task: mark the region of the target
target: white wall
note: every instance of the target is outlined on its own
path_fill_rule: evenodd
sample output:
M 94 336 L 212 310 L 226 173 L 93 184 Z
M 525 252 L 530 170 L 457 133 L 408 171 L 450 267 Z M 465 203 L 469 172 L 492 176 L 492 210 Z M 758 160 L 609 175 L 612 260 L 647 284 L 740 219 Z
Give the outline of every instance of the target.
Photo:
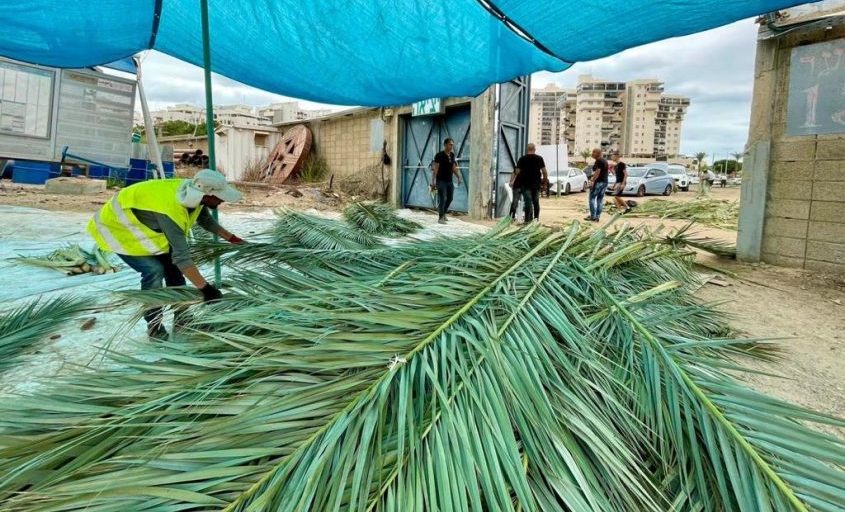
M 225 126 L 219 128 L 215 137 L 218 169 L 222 170 L 229 180 L 241 180 L 245 169 L 250 166 L 253 162 L 266 159 L 281 138 L 282 134 L 274 129 L 260 130 L 249 128 Z M 261 138 L 265 139 L 262 146 L 261 142 Z
M 561 143 L 558 145 L 540 145 L 536 146 L 536 153 L 543 157 L 550 177 L 554 176 L 555 170 L 561 170 L 569 167 L 567 147 L 565 143 Z M 557 149 L 557 159 L 555 155 Z

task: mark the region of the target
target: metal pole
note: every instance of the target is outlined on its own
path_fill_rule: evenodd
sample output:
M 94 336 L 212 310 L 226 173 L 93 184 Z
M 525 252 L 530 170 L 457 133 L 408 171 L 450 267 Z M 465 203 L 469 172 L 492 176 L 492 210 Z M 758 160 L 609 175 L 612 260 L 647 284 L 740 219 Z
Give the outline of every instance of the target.
M 213 104 L 211 74 L 211 61 L 210 38 L 208 7 L 208 0 L 200 0 L 202 29 L 204 80 L 206 111 L 206 125 L 208 146 L 209 166 L 210 170 L 216 170 L 215 131 L 213 113 Z M 221 280 L 221 267 L 219 258 L 215 258 L 214 273 L 215 286 L 220 286 Z M 218 219 L 218 213 L 217 209 L 213 209 L 211 213 L 216 222 Z M 215 233 L 213 239 L 217 241 L 218 237 Z
M 136 65 L 137 72 L 136 76 L 139 96 L 144 119 L 145 131 L 147 138 L 147 146 L 150 158 L 156 167 L 153 173 L 154 178 L 165 178 L 160 148 L 158 144 L 155 128 L 149 109 L 143 86 L 141 59 L 136 56 L 133 59 Z

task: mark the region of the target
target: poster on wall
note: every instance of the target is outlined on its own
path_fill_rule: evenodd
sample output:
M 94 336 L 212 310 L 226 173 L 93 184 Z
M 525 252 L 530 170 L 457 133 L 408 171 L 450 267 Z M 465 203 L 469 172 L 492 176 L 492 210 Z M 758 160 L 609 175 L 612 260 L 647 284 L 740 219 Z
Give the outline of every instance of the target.
M 791 56 L 787 120 L 787 134 L 792 136 L 845 133 L 845 38 L 793 48 Z
M 6 62 L 0 62 L 0 132 L 8 134 L 23 136 L 45 138 L 50 135 L 50 120 L 52 109 L 52 100 L 53 72 L 34 67 Z

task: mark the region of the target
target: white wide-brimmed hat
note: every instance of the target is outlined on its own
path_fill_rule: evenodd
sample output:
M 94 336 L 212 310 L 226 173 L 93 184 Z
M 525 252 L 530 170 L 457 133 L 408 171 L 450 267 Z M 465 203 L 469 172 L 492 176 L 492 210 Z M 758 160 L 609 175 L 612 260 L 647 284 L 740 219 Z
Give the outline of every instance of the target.
M 190 208 L 194 208 L 198 206 L 203 196 L 207 195 L 216 197 L 225 202 L 235 202 L 241 199 L 242 195 L 237 189 L 228 184 L 224 175 L 214 170 L 208 169 L 203 169 L 196 174 L 193 178 L 186 180 L 180 188 L 178 195 L 181 203 L 185 206 Z

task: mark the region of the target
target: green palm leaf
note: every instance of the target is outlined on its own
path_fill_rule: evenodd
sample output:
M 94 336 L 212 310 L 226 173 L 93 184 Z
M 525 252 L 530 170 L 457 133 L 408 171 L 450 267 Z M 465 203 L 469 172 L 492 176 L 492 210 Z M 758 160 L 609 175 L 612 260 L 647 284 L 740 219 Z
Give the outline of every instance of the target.
M 181 338 L 150 348 L 159 358 L 154 363 L 114 354 L 115 364 L 98 372 L 64 377 L 45 393 L 0 403 L 0 500 L 12 510 L 380 510 L 598 510 L 839 510 L 844 489 L 844 442 L 809 429 L 807 421 L 840 425 L 844 422 L 763 396 L 733 379 L 740 357 L 770 358 L 771 352 L 749 349 L 748 341 L 724 339 L 710 321 L 711 309 L 691 299 L 692 261 L 657 239 L 629 227 L 613 233 L 586 231 L 574 225 L 556 234 L 538 226 L 514 230 L 503 224 L 485 235 L 361 251 L 361 262 L 350 252 L 300 247 L 300 265 L 274 264 L 269 247 L 243 246 L 236 251 L 245 262 L 253 250 L 263 264 L 229 274 L 230 293 L 218 304 L 198 306 L 193 324 Z M 179 289 L 137 295 L 145 302 L 186 302 Z
M 84 312 L 86 302 L 82 299 L 70 297 L 60 297 L 43 301 L 37 299 L 0 316 L 0 371 L 17 363 L 20 356 L 32 349 L 35 345 L 46 337 L 54 333 L 67 321 L 78 316 Z
M 350 225 L 355 226 L 370 234 L 378 236 L 404 236 L 422 228 L 422 226 L 415 222 L 399 217 L 393 207 L 383 202 L 353 202 L 346 206 L 343 211 L 344 217 Z

